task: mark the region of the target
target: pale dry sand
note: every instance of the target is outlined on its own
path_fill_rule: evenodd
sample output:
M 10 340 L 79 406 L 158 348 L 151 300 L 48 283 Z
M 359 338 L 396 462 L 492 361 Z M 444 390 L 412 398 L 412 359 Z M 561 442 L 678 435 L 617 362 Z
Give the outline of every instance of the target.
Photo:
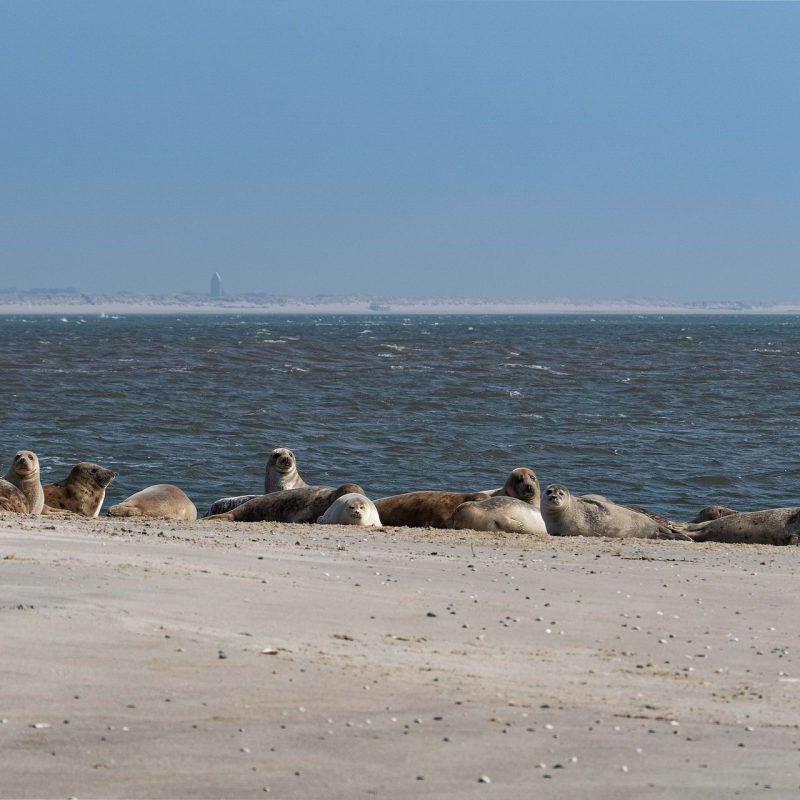
M 661 798 L 798 797 L 800 787 L 800 670 L 796 668 L 798 548 L 572 539 L 544 541 L 519 537 L 400 529 L 371 532 L 339 527 L 38 519 L 7 515 L 0 518 L 0 625 L 3 667 L 0 688 L 1 797 L 556 798 Z

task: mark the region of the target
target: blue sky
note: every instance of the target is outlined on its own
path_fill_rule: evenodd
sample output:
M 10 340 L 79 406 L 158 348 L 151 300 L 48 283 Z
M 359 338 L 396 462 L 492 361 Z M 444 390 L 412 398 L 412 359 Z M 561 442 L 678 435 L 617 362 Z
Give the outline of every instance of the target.
M 637 298 L 800 301 L 800 3 L 774 3 L 278 2 L 113 2 L 2 0 L 0 4 L 0 279 L 3 287 L 73 286 L 84 291 L 207 291 L 210 274 L 218 269 L 229 292 L 266 291 L 284 295 L 335 294 L 596 299 Z

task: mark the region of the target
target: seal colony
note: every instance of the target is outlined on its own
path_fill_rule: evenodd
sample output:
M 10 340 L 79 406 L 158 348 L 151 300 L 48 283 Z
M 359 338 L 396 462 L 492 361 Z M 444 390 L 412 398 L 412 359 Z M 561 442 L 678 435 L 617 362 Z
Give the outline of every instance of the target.
M 800 545 L 800 506 L 741 512 L 716 504 L 705 507 L 689 522 L 676 521 L 636 505 L 621 505 L 600 494 L 573 495 L 563 484 L 549 484 L 542 494 L 539 478 L 529 466 L 512 469 L 501 488 L 482 491 L 448 491 L 424 489 L 372 499 L 359 484 L 350 481 L 337 487 L 309 485 L 298 473 L 296 456 L 289 448 L 274 448 L 264 467 L 264 494 L 241 494 L 223 497 L 213 503 L 201 521 L 313 523 L 370 527 L 397 526 L 504 532 L 538 537 L 571 536 L 674 539 L 694 543 L 709 542 Z M 39 458 L 30 449 L 17 451 L 4 477 L 0 479 L 0 513 L 34 514 L 69 513 L 98 518 L 115 473 L 91 461 L 78 462 L 64 480 L 41 486 Z M 147 487 L 108 508 L 108 516 L 157 518 L 189 521 L 197 519 L 197 508 L 181 487 L 165 483 Z

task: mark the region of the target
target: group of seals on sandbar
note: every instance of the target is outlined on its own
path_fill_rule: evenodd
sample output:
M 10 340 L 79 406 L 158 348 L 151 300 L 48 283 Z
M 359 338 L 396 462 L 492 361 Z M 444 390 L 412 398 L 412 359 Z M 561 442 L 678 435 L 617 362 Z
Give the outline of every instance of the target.
M 313 523 L 374 527 L 393 526 L 448 528 L 554 536 L 630 537 L 781 545 L 800 544 L 800 506 L 742 513 L 720 506 L 708 506 L 689 522 L 675 521 L 643 508 L 618 504 L 599 494 L 574 495 L 562 484 L 549 484 L 542 495 L 539 479 L 533 470 L 522 467 L 512 470 L 501 488 L 474 492 L 414 491 L 371 500 L 358 484 L 346 483 L 337 488 L 309 485 L 299 476 L 295 454 L 287 448 L 275 448 L 266 463 L 263 494 L 225 497 L 215 501 L 201 521 Z M 5 477 L 0 480 L 0 511 L 36 514 L 64 511 L 91 517 L 99 516 L 107 487 L 116 474 L 91 462 L 78 463 L 62 482 L 41 486 L 38 458 L 31 450 L 17 452 Z M 197 508 L 183 491 L 172 484 L 160 484 L 143 489 L 108 509 L 109 516 L 140 516 L 182 520 L 197 520 Z

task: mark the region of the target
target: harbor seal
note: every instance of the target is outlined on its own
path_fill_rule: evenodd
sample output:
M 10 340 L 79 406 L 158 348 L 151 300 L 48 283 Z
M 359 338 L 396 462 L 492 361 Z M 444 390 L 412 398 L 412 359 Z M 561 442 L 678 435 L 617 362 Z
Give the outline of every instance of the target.
M 396 526 L 446 528 L 448 520 L 457 507 L 464 502 L 478 500 L 486 500 L 490 495 L 486 492 L 461 493 L 438 491 L 416 491 L 382 498 L 374 502 L 383 525 Z
M 44 494 L 40 479 L 40 468 L 38 458 L 32 451 L 22 450 L 17 452 L 8 471 L 4 477 L 6 481 L 17 487 L 25 496 L 28 502 L 28 513 L 35 514 L 41 514 L 44 506 Z
M 555 536 L 569 536 L 573 535 L 622 538 L 629 537 L 691 540 L 687 534 L 653 519 L 649 516 L 617 504 L 600 495 L 573 496 L 565 486 L 558 484 L 547 485 L 543 496 L 542 513 L 548 533 Z
M 539 508 L 541 496 L 541 489 L 539 480 L 534 471 L 528 468 L 515 468 L 509 475 L 503 487 L 490 493 L 492 497 L 506 496 L 514 498 Z
M 349 493 L 338 497 L 316 521 L 321 524 L 353 525 L 367 527 L 382 525 L 378 512 L 373 502 L 363 494 L 355 493 Z
M 345 484 L 335 489 L 331 487 L 301 487 L 273 492 L 258 496 L 226 513 L 203 518 L 203 522 L 222 520 L 245 522 L 254 522 L 265 521 L 291 523 L 311 523 L 326 512 L 330 505 L 341 496 L 351 493 L 365 494 L 363 489 L 355 484 Z
M 286 448 L 274 448 L 268 460 L 266 465 L 264 489 L 266 493 L 309 486 L 298 473 L 296 463 L 296 458 L 293 452 Z
M 108 516 L 127 517 L 139 517 L 139 516 L 192 521 L 197 518 L 196 508 L 186 494 L 176 486 L 168 484 L 158 484 L 146 488 L 130 496 L 119 504 L 111 506 L 108 510 Z
M 213 502 L 209 509 L 203 516 L 208 517 L 226 513 L 250 500 L 251 500 L 261 495 L 240 495 L 242 496 L 227 497 L 221 498 Z
M 29 502 L 26 496 L 14 485 L 5 479 L 0 477 L 0 511 L 7 511 L 26 514 L 29 513 Z
M 116 476 L 114 472 L 91 462 L 80 462 L 72 468 L 67 477 L 62 481 L 43 486 L 46 509 L 69 511 L 87 517 L 98 517 L 105 497 L 107 487 Z
M 715 520 L 725 516 L 729 516 L 738 513 L 734 510 L 729 508 L 717 505 L 712 505 L 704 508 L 691 520 L 691 523 L 700 523 Z
M 694 542 L 713 542 L 781 545 L 800 545 L 800 507 L 788 507 L 724 515 L 703 523 L 689 524 L 686 528 Z
M 467 529 L 492 532 L 496 531 L 547 536 L 547 530 L 540 511 L 529 503 L 514 497 L 498 495 L 482 501 L 470 501 L 460 504 L 451 515 L 448 526 L 457 529 Z

